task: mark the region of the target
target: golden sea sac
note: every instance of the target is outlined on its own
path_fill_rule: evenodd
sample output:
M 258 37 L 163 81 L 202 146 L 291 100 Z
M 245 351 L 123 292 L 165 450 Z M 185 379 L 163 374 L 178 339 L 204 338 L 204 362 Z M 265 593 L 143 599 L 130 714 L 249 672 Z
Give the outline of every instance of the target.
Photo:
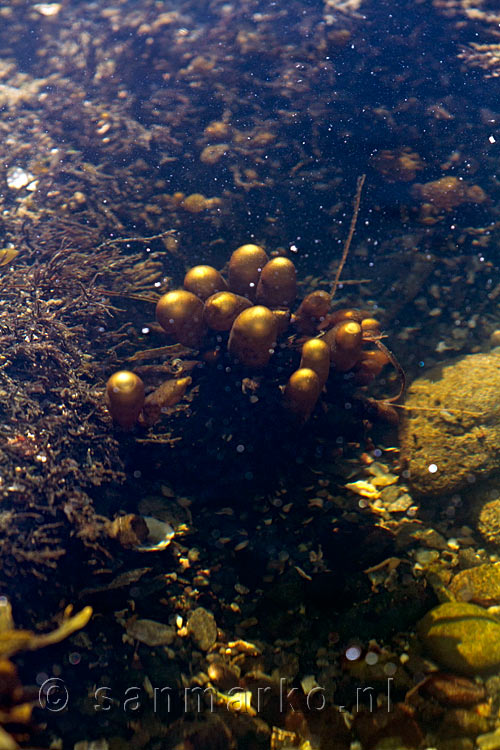
M 218 270 L 208 265 L 199 265 L 190 269 L 186 274 L 184 280 L 184 288 L 188 291 L 194 294 L 204 301 L 215 293 L 227 290 L 227 285 L 225 281 Z
M 257 287 L 262 269 L 267 263 L 269 259 L 266 253 L 262 247 L 250 243 L 241 246 L 233 252 L 230 259 L 228 272 L 229 276 L 229 287 L 232 292 L 254 299 L 257 291 Z
M 253 306 L 241 312 L 234 322 L 231 331 L 228 344 L 229 352 L 243 364 L 250 367 L 264 367 L 269 361 L 276 342 L 278 327 L 278 323 L 271 310 L 263 306 Z
M 143 407 L 145 398 L 144 385 L 141 379 L 133 373 L 124 369 L 115 373 L 108 379 L 106 387 L 106 392 L 109 410 L 115 422 L 123 428 L 127 430 L 132 428 L 135 424 Z
M 330 350 L 328 345 L 322 338 L 311 338 L 303 344 L 300 365 L 300 369 L 308 368 L 314 371 L 318 377 L 322 389 L 328 379 L 330 368 Z
M 204 312 L 205 321 L 209 328 L 216 331 L 229 331 L 238 315 L 245 309 L 251 306 L 251 302 L 246 298 L 231 292 L 223 291 L 212 295 L 206 300 Z
M 257 299 L 259 303 L 272 307 L 288 306 L 295 300 L 297 289 L 296 270 L 294 264 L 287 257 L 276 257 L 269 261 L 262 269 L 257 288 Z
M 156 308 L 156 318 L 166 333 L 178 342 L 186 346 L 195 347 L 201 343 L 205 329 L 204 320 L 204 304 L 195 294 L 186 290 L 174 290 L 163 295 L 158 301 Z
M 304 420 L 308 419 L 314 408 L 321 392 L 321 383 L 317 373 L 309 367 L 301 367 L 290 376 L 284 391 L 284 400 L 286 408 L 297 416 Z

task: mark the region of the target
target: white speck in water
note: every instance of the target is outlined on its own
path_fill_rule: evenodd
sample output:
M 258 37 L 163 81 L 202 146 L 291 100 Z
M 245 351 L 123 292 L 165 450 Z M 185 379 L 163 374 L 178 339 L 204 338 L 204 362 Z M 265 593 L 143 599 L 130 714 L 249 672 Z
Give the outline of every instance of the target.
M 20 167 L 13 167 L 8 170 L 6 179 L 8 187 L 14 190 L 18 190 L 26 186 L 33 181 L 34 177 L 32 174 Z
M 58 14 L 62 7 L 62 3 L 40 3 L 33 6 L 36 11 L 41 15 L 48 17 L 54 16 Z

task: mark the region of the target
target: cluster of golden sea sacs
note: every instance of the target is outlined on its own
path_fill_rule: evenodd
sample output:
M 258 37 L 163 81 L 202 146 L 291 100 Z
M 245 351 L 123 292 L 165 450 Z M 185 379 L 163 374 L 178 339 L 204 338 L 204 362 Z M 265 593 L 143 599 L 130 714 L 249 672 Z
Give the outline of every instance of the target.
M 332 298 L 328 291 L 316 290 L 306 296 L 292 315 L 291 308 L 295 301 L 297 292 L 296 268 L 288 257 L 279 256 L 269 259 L 263 248 L 253 244 L 245 244 L 234 251 L 230 259 L 227 282 L 216 268 L 200 264 L 187 272 L 182 289 L 167 292 L 157 301 L 156 318 L 171 340 L 188 347 L 201 348 L 209 331 L 221 334 L 229 332 L 227 347 L 230 354 L 236 361 L 252 370 L 265 368 L 273 354 L 279 337 L 292 327 L 302 342 L 300 366 L 290 377 L 284 389 L 285 407 L 305 421 L 310 416 L 327 381 L 331 367 L 340 372 L 354 371 L 355 382 L 365 386 L 380 372 L 388 360 L 385 354 L 377 349 L 363 349 L 363 345 L 380 335 L 379 322 L 358 310 L 346 309 L 330 313 Z M 120 371 L 111 376 L 107 384 L 107 403 L 115 421 L 128 430 L 135 424 L 141 413 L 145 402 L 144 386 L 140 378 L 130 371 Z M 169 381 L 167 405 L 172 406 L 184 393 L 186 378 L 176 386 L 174 381 Z

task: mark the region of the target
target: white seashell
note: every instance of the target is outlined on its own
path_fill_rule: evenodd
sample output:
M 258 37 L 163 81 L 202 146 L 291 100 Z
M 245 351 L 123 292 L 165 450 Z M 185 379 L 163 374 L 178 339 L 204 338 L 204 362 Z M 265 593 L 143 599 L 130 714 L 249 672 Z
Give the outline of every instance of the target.
M 175 534 L 171 525 L 165 522 L 150 516 L 143 516 L 144 520 L 148 528 L 149 533 L 146 541 L 142 544 L 136 546 L 135 549 L 142 552 L 160 551 L 164 549 L 169 545 Z

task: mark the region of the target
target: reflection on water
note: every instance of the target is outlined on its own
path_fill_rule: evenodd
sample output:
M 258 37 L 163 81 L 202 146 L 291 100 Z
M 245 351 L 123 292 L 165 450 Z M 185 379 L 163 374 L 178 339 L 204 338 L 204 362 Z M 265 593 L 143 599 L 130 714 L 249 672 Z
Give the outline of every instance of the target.
M 425 0 L 394 3 L 369 0 L 292 0 L 288 3 L 196 1 L 34 3 L 18 0 L 0 6 L 0 360 L 1 634 L 0 697 L 3 747 L 133 748 L 359 750 L 430 747 L 446 750 L 500 747 L 499 697 L 499 430 L 498 120 L 498 10 L 485 0 Z

